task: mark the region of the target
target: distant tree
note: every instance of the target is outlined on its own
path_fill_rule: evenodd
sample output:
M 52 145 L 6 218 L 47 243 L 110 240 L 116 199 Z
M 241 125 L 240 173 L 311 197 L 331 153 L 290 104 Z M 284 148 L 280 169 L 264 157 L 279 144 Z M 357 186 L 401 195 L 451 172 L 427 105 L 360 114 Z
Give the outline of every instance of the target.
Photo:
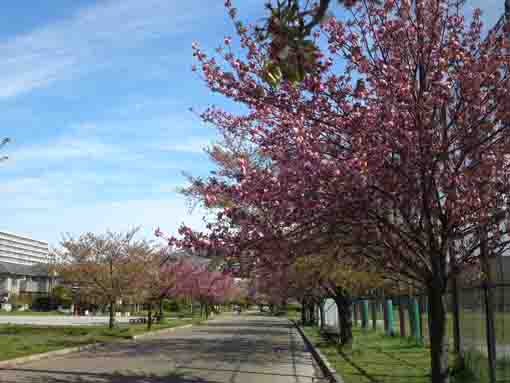
M 64 280 L 78 286 L 82 293 L 86 294 L 109 306 L 109 326 L 111 330 L 114 326 L 116 306 L 119 301 L 134 294 L 135 282 L 141 272 L 141 265 L 136 255 L 148 250 L 149 245 L 146 241 L 134 241 L 136 230 L 125 233 L 115 233 L 109 232 L 100 235 L 92 233 L 86 233 L 77 238 L 69 237 L 62 241 L 62 249 L 59 255 L 61 262 L 59 269 Z
M 316 299 L 313 303 L 317 303 L 322 310 L 321 303 L 316 300 L 325 297 L 334 299 L 337 309 L 340 333 L 339 341 L 342 346 L 350 347 L 353 341 L 352 322 L 352 304 L 355 297 L 367 295 L 372 291 L 384 287 L 386 281 L 384 274 L 375 272 L 373 266 L 362 265 L 339 254 L 343 249 L 340 247 L 313 257 L 308 256 L 302 257 L 295 263 L 295 277 L 299 284 L 308 286 L 309 296 Z M 300 291 L 306 291 L 303 287 Z
M 54 304 L 58 306 L 62 305 L 67 306 L 71 304 L 72 302 L 72 293 L 71 289 L 65 286 L 61 285 L 57 285 L 52 289 L 51 293 L 51 297 L 53 301 Z
M 200 303 L 202 313 L 208 318 L 210 314 L 213 305 L 226 302 L 233 292 L 235 287 L 233 278 L 228 274 L 217 271 L 212 271 L 205 265 L 200 265 L 195 268 L 193 273 L 181 284 L 181 288 L 184 293 L 185 291 Z
M 184 290 L 182 287 L 191 276 L 195 269 L 195 267 L 189 260 L 183 259 L 177 261 L 167 259 L 165 251 L 155 251 L 151 249 L 146 249 L 138 255 L 142 267 L 135 283 L 137 299 L 141 300 L 148 305 L 148 318 L 147 325 L 150 330 L 153 322 L 153 310 L 155 306 L 159 306 L 159 317 L 163 318 L 163 300 L 169 298 L 177 298 L 183 295 Z

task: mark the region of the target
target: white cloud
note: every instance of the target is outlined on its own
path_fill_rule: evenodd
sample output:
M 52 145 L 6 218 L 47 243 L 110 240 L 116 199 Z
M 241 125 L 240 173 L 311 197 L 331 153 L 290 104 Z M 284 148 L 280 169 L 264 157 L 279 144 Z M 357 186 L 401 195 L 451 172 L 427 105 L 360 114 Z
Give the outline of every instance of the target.
M 45 210 L 10 210 L 8 228 L 2 223 L 2 228 L 11 232 L 15 232 L 31 234 L 36 238 L 49 241 L 51 245 L 56 246 L 61 239 L 63 234 L 68 233 L 75 235 L 90 231 L 95 232 L 103 232 L 107 230 L 118 231 L 126 231 L 139 226 L 141 230 L 141 234 L 149 239 L 155 239 L 154 230 L 158 227 L 170 234 L 175 234 L 182 222 L 198 230 L 204 230 L 205 226 L 202 220 L 204 211 L 197 208 L 190 212 L 188 205 L 184 197 L 177 195 L 169 195 L 166 199 L 143 199 L 83 204 Z
M 175 0 L 116 0 L 114 1 L 103 1 L 96 5 L 79 10 L 69 19 L 45 26 L 22 35 L 0 42 L 0 98 L 8 98 L 49 84 L 57 80 L 67 79 L 73 76 L 108 64 L 112 55 L 112 50 L 135 46 L 152 38 L 166 34 L 175 35 L 190 28 L 193 24 L 192 20 L 202 17 L 201 8 L 196 1 L 182 2 Z
M 56 172 L 51 173 L 45 173 L 35 176 L 22 176 L 9 179 L 3 179 L 0 183 L 0 199 L 7 204 L 2 207 L 12 212 L 21 211 L 62 209 L 70 204 L 75 200 L 80 200 L 89 193 L 105 181 L 106 175 L 78 172 L 74 173 Z M 122 180 L 108 175 L 108 182 L 121 182 Z
M 64 233 L 70 232 L 76 235 L 86 231 L 102 232 L 106 230 L 123 231 L 132 227 L 141 226 L 143 235 L 153 238 L 153 230 L 160 225 L 166 232 L 174 233 L 182 222 L 202 230 L 204 226 L 201 218 L 205 212 L 198 207 L 190 213 L 189 204 L 185 197 L 174 192 L 180 183 L 179 178 L 161 184 L 149 177 L 133 176 L 128 169 L 121 173 L 87 171 L 83 172 L 71 172 L 59 171 L 32 176 L 24 176 L 0 180 L 0 198 L 3 202 L 0 210 L 4 219 L 0 224 L 0 228 L 12 232 L 27 233 L 56 245 Z M 133 188 L 137 196 L 125 191 Z
M 123 151 L 118 147 L 104 143 L 98 140 L 90 138 L 84 138 L 70 137 L 64 136 L 45 143 L 23 147 L 10 153 L 10 158 L 14 165 L 20 162 L 30 162 L 38 164 L 56 161 L 66 161 L 78 159 L 105 158 L 110 157 L 115 154 L 119 154 Z
M 25 192 L 26 190 L 38 188 L 39 190 L 40 184 L 40 178 L 36 177 L 24 177 L 26 178 L 21 178 L 10 180 L 6 182 L 2 182 L 0 185 L 0 194 L 19 194 Z
M 204 149 L 211 145 L 215 141 L 211 138 L 199 137 L 192 137 L 190 138 L 185 138 L 179 142 L 171 143 L 161 146 L 161 149 L 167 151 L 181 152 L 192 153 L 204 153 Z

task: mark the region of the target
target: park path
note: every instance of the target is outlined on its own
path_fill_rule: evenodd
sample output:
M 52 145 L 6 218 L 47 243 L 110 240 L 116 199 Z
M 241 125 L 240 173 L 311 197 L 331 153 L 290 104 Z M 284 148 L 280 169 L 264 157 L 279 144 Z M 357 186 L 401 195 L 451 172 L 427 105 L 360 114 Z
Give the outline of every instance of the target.
M 30 325 L 43 326 L 76 326 L 99 325 L 104 325 L 109 323 L 109 316 L 83 316 L 61 315 L 36 316 L 26 315 L 8 315 L 2 314 L 0 317 L 0 324 Z M 135 319 L 140 317 L 133 316 L 135 317 L 116 317 L 116 323 L 128 323 L 130 319 Z
M 0 383 L 9 383 L 191 383 L 309 383 L 321 381 L 316 377 L 311 355 L 307 352 L 300 336 L 286 319 L 252 315 L 222 317 L 192 328 L 179 330 L 164 336 L 160 335 L 136 341 L 111 344 L 88 351 L 69 355 L 49 360 L 43 360 L 8 369 L 0 369 Z

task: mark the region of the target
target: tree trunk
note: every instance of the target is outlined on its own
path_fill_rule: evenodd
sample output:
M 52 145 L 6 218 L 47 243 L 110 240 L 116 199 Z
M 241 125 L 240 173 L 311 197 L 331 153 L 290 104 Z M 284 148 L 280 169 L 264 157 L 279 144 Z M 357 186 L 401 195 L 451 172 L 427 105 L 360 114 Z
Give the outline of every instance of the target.
M 399 299 L 399 303 L 398 308 L 399 316 L 400 332 L 400 336 L 402 337 L 406 337 L 407 335 L 406 331 L 405 314 L 405 308 L 403 303 L 404 297 L 401 296 Z
M 313 325 L 317 324 L 316 323 L 315 307 L 314 303 L 310 303 L 309 305 L 310 319 L 310 323 Z
M 491 270 L 489 259 L 490 252 L 487 245 L 487 236 L 488 238 L 487 228 L 480 229 L 480 254 L 482 270 L 484 277 L 484 294 L 486 333 L 487 346 L 489 365 L 489 379 L 492 383 L 496 381 L 496 361 L 497 355 L 496 344 L 495 321 L 495 302 L 492 285 L 493 281 L 492 268 Z
M 340 340 L 342 347 L 350 347 L 353 341 L 352 324 L 352 307 L 349 301 L 343 308 L 342 313 L 340 318 L 341 326 Z
M 372 328 L 374 331 L 377 330 L 377 321 L 378 307 L 379 303 L 377 299 L 374 299 L 372 302 Z
M 304 327 L 306 324 L 306 307 L 304 301 L 302 301 L 301 304 L 301 322 Z M 272 308 L 271 311 L 272 313 Z
M 111 301 L 109 306 L 109 329 L 113 329 L 114 328 L 115 320 L 115 301 Z
M 148 308 L 148 315 L 147 328 L 149 331 L 152 327 L 152 302 L 150 302 Z
M 456 273 L 452 278 L 452 307 L 453 327 L 454 349 L 457 359 L 457 363 L 462 366 L 464 365 L 462 353 L 463 348 L 462 341 L 460 323 L 460 293 L 458 283 L 458 276 Z
M 320 329 L 321 331 L 324 329 L 325 321 L 325 312 L 324 307 L 325 303 L 324 300 L 320 300 L 319 305 L 320 324 Z
M 432 383 L 449 383 L 448 351 L 448 341 L 446 325 L 446 306 L 444 290 L 441 281 L 437 281 L 437 277 L 428 288 L 428 301 L 430 324 L 429 332 L 431 355 L 431 367 Z
M 163 302 L 164 300 L 165 299 L 161 299 L 159 302 L 159 321 L 162 322 L 164 318 Z
M 352 326 L 353 328 L 352 317 L 352 302 L 351 297 L 347 294 L 338 292 L 334 299 L 337 306 L 338 315 L 339 321 L 339 328 L 340 332 L 339 337 L 339 342 L 342 347 L 351 347 L 353 340 Z

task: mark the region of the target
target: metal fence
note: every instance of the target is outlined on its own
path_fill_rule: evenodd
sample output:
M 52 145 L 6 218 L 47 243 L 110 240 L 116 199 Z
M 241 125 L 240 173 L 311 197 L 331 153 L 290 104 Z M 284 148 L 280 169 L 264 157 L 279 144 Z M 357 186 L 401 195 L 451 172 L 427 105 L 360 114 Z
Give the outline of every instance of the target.
M 454 292 L 449 293 L 447 299 L 447 327 L 450 349 L 462 355 L 467 367 L 483 382 L 496 383 L 510 382 L 510 283 L 502 283 L 489 286 L 485 285 L 458 289 L 458 306 L 455 305 Z M 355 325 L 386 332 L 389 335 L 411 337 L 416 337 L 427 346 L 429 342 L 429 322 L 427 298 L 422 296 L 399 296 L 359 299 L 353 305 L 353 320 Z M 338 316 L 335 302 L 331 299 L 327 299 L 324 306 L 325 318 L 325 325 L 331 328 L 338 328 Z M 489 317 L 493 318 L 492 332 Z M 458 331 L 455 323 L 458 317 Z M 492 303 L 492 311 L 488 305 Z

